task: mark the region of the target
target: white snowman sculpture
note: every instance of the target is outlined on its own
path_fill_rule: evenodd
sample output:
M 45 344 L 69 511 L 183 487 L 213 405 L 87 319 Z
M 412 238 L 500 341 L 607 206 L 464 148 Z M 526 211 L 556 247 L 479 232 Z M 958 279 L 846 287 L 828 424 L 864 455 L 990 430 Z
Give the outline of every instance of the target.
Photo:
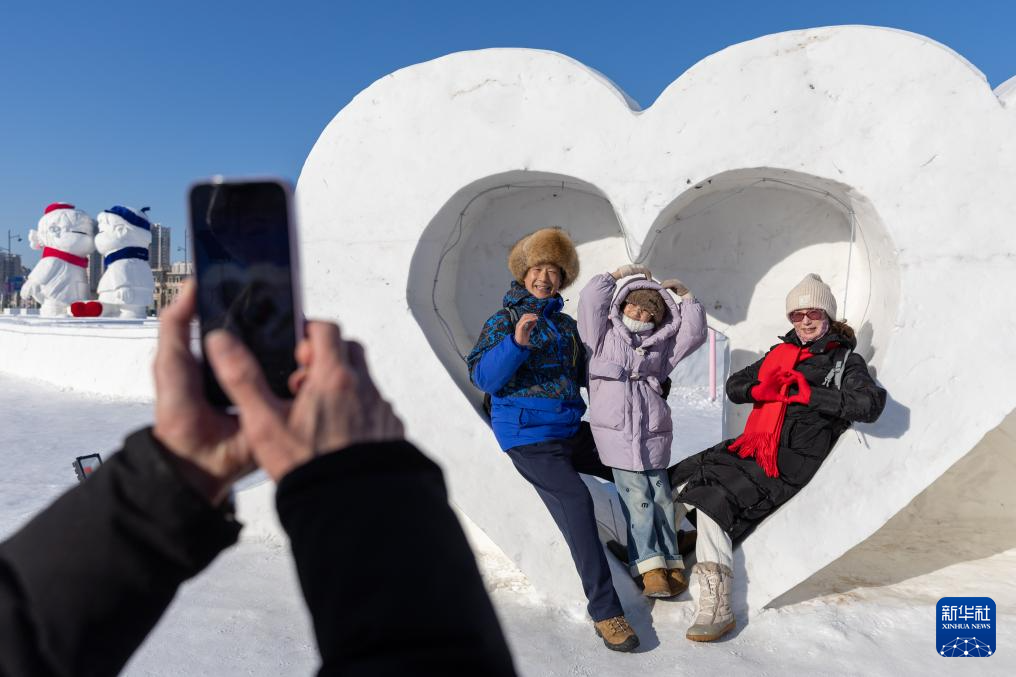
M 153 303 L 154 281 L 150 266 L 148 248 L 152 238 L 151 223 L 145 214 L 148 208 L 138 210 L 118 205 L 99 213 L 98 218 L 98 232 L 95 238 L 95 247 L 104 258 L 105 271 L 100 279 L 97 290 L 103 316 L 118 316 L 122 318 L 144 318 L 147 313 L 147 307 Z
M 41 304 L 40 315 L 49 317 L 66 316 L 70 305 L 88 298 L 89 290 L 87 279 L 88 256 L 94 249 L 95 221 L 86 213 L 67 203 L 56 202 L 47 206 L 36 230 L 29 231 L 29 243 L 33 249 L 42 249 L 42 259 L 32 270 L 22 288 L 22 296 L 32 298 Z

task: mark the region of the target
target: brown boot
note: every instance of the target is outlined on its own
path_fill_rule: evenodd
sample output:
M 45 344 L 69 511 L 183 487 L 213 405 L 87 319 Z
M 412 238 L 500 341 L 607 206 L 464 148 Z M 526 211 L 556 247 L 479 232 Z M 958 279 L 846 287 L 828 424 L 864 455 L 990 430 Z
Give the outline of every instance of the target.
M 643 587 L 643 595 L 652 598 L 667 598 L 673 595 L 666 570 L 662 568 L 659 568 L 648 571 L 642 575 Z
M 610 618 L 602 621 L 594 622 L 596 634 L 602 638 L 606 647 L 615 651 L 628 652 L 633 650 L 639 646 L 639 639 L 630 626 L 623 615 Z
M 671 592 L 673 596 L 681 595 L 688 587 L 688 583 L 683 570 L 681 569 L 669 569 L 667 572 L 667 576 Z

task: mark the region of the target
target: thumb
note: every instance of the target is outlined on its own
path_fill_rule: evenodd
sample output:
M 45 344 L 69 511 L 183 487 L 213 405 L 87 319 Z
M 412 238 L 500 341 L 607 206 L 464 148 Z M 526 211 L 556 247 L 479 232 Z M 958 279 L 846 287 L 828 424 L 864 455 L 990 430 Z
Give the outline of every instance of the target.
M 216 330 L 208 334 L 205 339 L 205 353 L 220 384 L 225 392 L 238 408 L 242 417 L 257 420 L 276 420 L 281 425 L 279 418 L 281 404 L 269 388 L 259 365 L 253 355 L 242 342 L 226 330 Z

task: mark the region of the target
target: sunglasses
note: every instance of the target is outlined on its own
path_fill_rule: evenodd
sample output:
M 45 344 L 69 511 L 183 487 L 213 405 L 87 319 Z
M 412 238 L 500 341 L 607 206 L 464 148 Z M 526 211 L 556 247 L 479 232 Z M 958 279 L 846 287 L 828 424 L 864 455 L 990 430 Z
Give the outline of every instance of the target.
M 818 309 L 813 309 L 806 311 L 800 310 L 791 312 L 788 316 L 791 322 L 795 323 L 803 321 L 806 316 L 810 319 L 817 321 L 823 319 L 825 315 L 825 311 Z

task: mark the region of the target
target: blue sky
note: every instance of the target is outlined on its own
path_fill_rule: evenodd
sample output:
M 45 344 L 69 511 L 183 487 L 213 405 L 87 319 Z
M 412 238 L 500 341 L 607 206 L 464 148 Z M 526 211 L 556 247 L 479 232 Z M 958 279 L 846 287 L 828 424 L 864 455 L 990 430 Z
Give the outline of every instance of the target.
M 295 181 L 307 155 L 325 125 L 356 93 L 391 71 L 454 51 L 491 47 L 528 47 L 561 51 L 604 73 L 646 108 L 681 73 L 702 58 L 729 45 L 774 32 L 825 25 L 862 24 L 891 26 L 925 34 L 957 50 L 984 72 L 993 88 L 1016 74 L 1015 3 L 974 0 L 963 2 L 913 1 L 633 2 L 516 2 L 448 1 L 274 2 L 207 0 L 200 2 L 19 3 L 0 12 L 0 247 L 5 247 L 8 228 L 25 239 L 12 247 L 32 266 L 39 256 L 27 247 L 27 234 L 50 201 L 70 201 L 93 214 L 114 204 L 152 207 L 152 217 L 173 228 L 174 249 L 183 245 L 185 190 L 191 180 L 211 175 L 280 175 Z

